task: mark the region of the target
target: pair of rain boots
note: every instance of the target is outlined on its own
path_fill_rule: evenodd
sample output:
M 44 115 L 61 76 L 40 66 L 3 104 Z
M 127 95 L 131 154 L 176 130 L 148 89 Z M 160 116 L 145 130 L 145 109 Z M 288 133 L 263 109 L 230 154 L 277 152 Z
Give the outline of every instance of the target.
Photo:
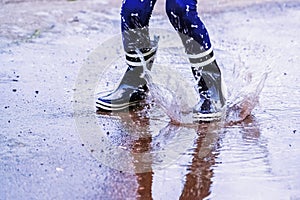
M 204 121 L 210 121 L 219 120 L 222 116 L 225 103 L 225 99 L 222 85 L 221 72 L 216 61 L 211 47 L 210 49 L 199 54 L 188 55 L 192 68 L 193 74 L 197 83 L 196 88 L 199 95 L 199 102 L 193 107 L 193 112 L 195 120 Z M 97 109 L 101 111 L 118 111 L 130 107 L 135 107 L 142 101 L 146 99 L 148 90 L 147 81 L 142 76 L 144 71 L 143 65 L 144 61 L 149 71 L 153 64 L 157 48 L 141 49 L 140 53 L 132 52 L 126 53 L 126 61 L 129 66 L 117 88 L 112 92 L 105 96 L 102 96 L 97 99 L 96 104 Z M 141 60 L 141 55 L 144 58 Z

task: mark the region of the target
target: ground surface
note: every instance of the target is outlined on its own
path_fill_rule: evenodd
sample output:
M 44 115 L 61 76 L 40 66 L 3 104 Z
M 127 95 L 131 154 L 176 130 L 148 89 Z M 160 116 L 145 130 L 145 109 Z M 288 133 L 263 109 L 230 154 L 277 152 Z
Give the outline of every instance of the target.
M 144 152 L 151 146 L 168 159 L 168 152 L 175 149 L 180 157 L 166 166 L 159 168 L 160 158 L 153 157 L 153 163 L 148 163 L 146 173 L 128 173 L 108 166 L 95 156 L 79 131 L 78 118 L 85 118 L 86 113 L 79 115 L 75 113 L 73 105 L 76 88 L 75 84 L 81 68 L 87 64 L 89 56 L 99 45 L 119 32 L 119 7 L 117 2 L 93 1 L 14 1 L 2 0 L 0 8 L 0 117 L 1 123 L 0 144 L 0 199 L 151 199 L 199 199 L 207 197 L 211 199 L 300 199 L 299 147 L 300 143 L 300 106 L 299 55 L 300 5 L 298 1 L 280 1 L 268 3 L 257 1 L 219 1 L 214 10 L 210 1 L 203 1 L 200 8 L 204 21 L 208 25 L 212 40 L 223 59 L 224 71 L 230 74 L 230 58 L 240 54 L 245 67 L 262 73 L 267 63 L 271 63 L 272 70 L 260 95 L 260 106 L 253 111 L 253 116 L 241 123 L 225 127 L 217 124 L 201 125 L 192 128 L 177 126 L 168 123 L 168 118 L 161 112 L 156 112 L 155 108 L 149 111 L 149 118 L 139 117 L 136 112 L 126 116 L 97 116 L 99 128 L 113 143 L 133 152 Z M 163 3 L 159 1 L 151 23 L 153 27 L 172 29 L 163 13 Z M 226 76 L 230 91 L 237 86 L 233 79 Z M 142 139 L 127 136 L 134 132 L 145 133 Z M 91 133 L 98 141 L 101 137 Z M 117 162 L 113 156 L 108 161 Z M 133 162 L 133 169 L 139 165 Z M 132 161 L 138 160 L 134 155 Z

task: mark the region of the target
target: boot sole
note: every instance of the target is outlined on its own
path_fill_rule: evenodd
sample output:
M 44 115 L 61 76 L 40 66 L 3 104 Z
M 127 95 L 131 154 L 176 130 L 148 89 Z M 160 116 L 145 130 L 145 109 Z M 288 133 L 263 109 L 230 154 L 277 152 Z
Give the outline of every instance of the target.
M 131 107 L 137 107 L 141 102 L 142 101 L 137 101 L 120 104 L 111 104 L 97 100 L 96 103 L 96 107 L 98 110 L 99 111 L 110 112 L 117 111 L 121 111 Z M 200 113 L 193 113 L 193 118 L 197 121 L 207 122 L 218 121 L 222 118 L 222 112 L 218 112 L 216 113 L 210 113 L 206 114 Z
M 139 105 L 140 102 L 138 101 L 131 102 L 120 104 L 111 104 L 97 100 L 96 103 L 96 107 L 98 110 L 105 111 L 120 111 L 130 107 L 133 107 Z
M 210 113 L 206 114 L 200 113 L 195 113 L 193 114 L 193 118 L 197 121 L 209 122 L 214 121 L 219 121 L 222 117 L 222 112 L 218 112 L 216 113 Z

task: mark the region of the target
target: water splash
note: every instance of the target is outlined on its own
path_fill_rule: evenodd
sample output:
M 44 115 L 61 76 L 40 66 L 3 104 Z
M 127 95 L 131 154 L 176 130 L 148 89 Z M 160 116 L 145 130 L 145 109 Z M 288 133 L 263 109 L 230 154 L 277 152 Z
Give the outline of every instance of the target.
M 223 67 L 225 75 L 228 89 L 228 96 L 227 98 L 225 118 L 226 123 L 237 123 L 245 120 L 248 116 L 252 114 L 253 110 L 259 105 L 259 98 L 263 89 L 268 76 L 271 72 L 272 61 L 266 58 L 273 56 L 266 56 L 263 47 L 255 47 L 257 53 L 253 59 L 248 56 L 253 54 L 253 48 L 248 47 L 249 52 L 245 51 L 239 54 L 239 50 L 233 54 L 228 53 L 225 49 L 225 51 L 218 52 L 221 57 L 223 56 L 222 61 L 225 60 L 235 63 L 232 69 L 228 68 L 230 65 L 228 62 L 227 68 Z M 260 48 L 263 52 L 257 52 Z M 247 65 L 245 61 L 243 61 L 247 59 Z M 261 58 L 257 56 L 260 54 Z M 234 54 L 239 56 L 233 56 Z
M 139 54 L 143 64 L 144 72 L 142 76 L 147 80 L 152 99 L 154 99 L 156 104 L 167 114 L 173 123 L 178 124 L 191 124 L 195 121 L 192 116 L 193 107 L 197 102 L 199 98 L 193 86 L 194 83 L 181 76 L 175 68 L 168 68 L 161 66 L 156 66 L 157 71 L 153 72 L 149 71 L 141 53 L 138 49 L 137 52 Z M 264 86 L 266 80 L 270 71 L 270 66 L 267 67 L 263 73 L 259 71 L 254 72 L 245 66 L 245 64 L 239 56 L 237 61 L 235 60 L 236 65 L 232 70 L 231 74 L 226 73 L 230 78 L 227 85 L 229 89 L 225 112 L 223 120 L 227 123 L 236 123 L 244 120 L 247 116 L 251 115 L 252 110 L 259 104 L 259 97 Z M 156 36 L 153 43 L 154 48 L 157 48 L 159 37 Z
M 266 72 L 264 73 L 263 73 L 259 81 L 253 81 L 249 82 L 249 85 L 243 88 L 240 91 L 237 96 L 231 96 L 227 103 L 226 116 L 225 121 L 231 123 L 236 123 L 244 120 L 247 116 L 251 115 L 251 113 L 256 106 L 258 105 L 259 101 L 259 97 L 269 73 L 270 72 Z
M 191 83 L 186 81 L 186 78 L 182 77 L 180 73 L 176 69 L 168 67 L 160 66 L 155 66 L 156 72 L 150 72 L 146 66 L 146 62 L 143 58 L 142 53 L 138 50 L 136 50 L 139 55 L 143 65 L 144 72 L 142 76 L 146 79 L 151 95 L 152 99 L 154 99 L 156 103 L 169 117 L 174 124 L 180 124 L 189 123 L 193 121 L 192 114 L 193 107 L 197 102 L 197 95 L 195 90 Z M 159 37 L 154 35 L 153 48 L 157 48 Z

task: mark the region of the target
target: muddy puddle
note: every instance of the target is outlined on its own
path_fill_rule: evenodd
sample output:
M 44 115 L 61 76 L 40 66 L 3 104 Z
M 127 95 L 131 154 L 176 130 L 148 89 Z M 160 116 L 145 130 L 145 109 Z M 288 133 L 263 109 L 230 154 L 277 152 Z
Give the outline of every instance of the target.
M 0 199 L 188 199 L 300 199 L 299 145 L 300 85 L 298 68 L 300 47 L 298 38 L 300 11 L 300 4 L 296 1 L 269 3 L 245 7 L 239 4 L 239 8 L 221 9 L 226 2 L 220 1 L 218 13 L 205 9 L 202 17 L 209 30 L 215 49 L 217 59 L 222 69 L 228 93 L 227 114 L 221 121 L 209 123 L 195 123 L 188 117 L 177 116 L 180 112 L 194 105 L 193 80 L 180 40 L 171 43 L 176 35 L 159 7 L 152 20 L 153 35 L 160 35 L 159 49 L 155 64 L 151 73 L 153 80 L 162 88 L 171 88 L 171 103 L 164 103 L 154 92 L 143 107 L 118 113 L 95 113 L 94 101 L 97 93 L 113 89 L 126 68 L 123 62 L 118 24 L 119 16 L 117 4 L 110 11 L 106 10 L 107 2 L 88 1 L 90 3 L 56 1 L 52 3 L 43 2 L 9 3 L 3 1 L 0 15 L 19 16 L 19 20 L 10 20 L 2 18 L 0 60 L 1 119 L 0 148 Z M 170 116 L 178 117 L 181 124 L 171 122 Z

